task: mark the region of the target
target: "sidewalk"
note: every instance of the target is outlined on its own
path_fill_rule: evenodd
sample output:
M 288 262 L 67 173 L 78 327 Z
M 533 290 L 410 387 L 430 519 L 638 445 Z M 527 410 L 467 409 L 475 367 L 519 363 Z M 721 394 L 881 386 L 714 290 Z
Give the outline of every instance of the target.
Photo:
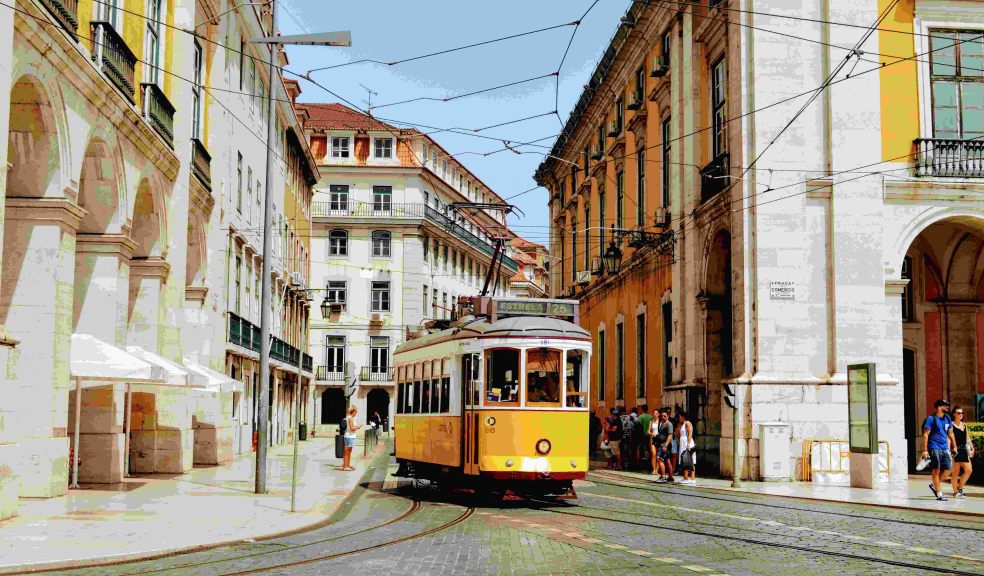
M 0 574 L 42 565 L 75 565 L 101 560 L 120 560 L 295 531 L 327 520 L 356 486 L 368 461 L 383 451 L 389 451 L 391 444 L 383 435 L 377 448 L 364 459 L 361 438 L 352 455 L 356 472 L 340 472 L 340 459 L 334 459 L 334 438 L 318 437 L 299 443 L 297 512 L 290 513 L 292 444 L 274 447 L 269 451 L 268 495 L 253 494 L 254 454 L 243 454 L 228 465 L 196 469 L 184 475 L 153 475 L 131 478 L 119 485 L 86 485 L 63 496 L 49 499 L 21 499 L 17 516 L 0 523 Z
M 889 484 L 872 490 L 839 485 L 820 484 L 808 482 L 758 482 L 742 481 L 740 488 L 732 488 L 730 480 L 711 478 L 698 478 L 696 488 L 761 494 L 808 500 L 815 500 L 868 505 L 970 516 L 984 517 L 984 488 L 977 486 L 969 486 L 965 488 L 967 499 L 955 499 L 950 497 L 951 489 L 948 483 L 944 484 L 944 490 L 949 499 L 946 503 L 937 501 L 928 488 L 930 477 L 919 475 L 906 481 Z M 612 471 L 604 468 L 604 463 L 593 461 L 591 470 L 599 472 L 605 471 L 617 475 L 650 481 L 657 478 L 647 473 L 626 471 Z M 682 489 L 694 489 L 694 487 L 675 484 L 667 484 Z

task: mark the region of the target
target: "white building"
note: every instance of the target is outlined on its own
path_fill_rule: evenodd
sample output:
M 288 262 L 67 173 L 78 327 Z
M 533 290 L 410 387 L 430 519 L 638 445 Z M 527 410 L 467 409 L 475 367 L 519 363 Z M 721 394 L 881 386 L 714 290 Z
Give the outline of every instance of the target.
M 458 218 L 446 207 L 453 202 L 505 203 L 502 199 L 428 137 L 414 130 L 400 130 L 338 104 L 297 105 L 305 119 L 306 133 L 321 172 L 314 196 L 311 286 L 323 286 L 336 311 L 325 318 L 312 317 L 310 352 L 316 364 L 316 382 L 319 394 L 317 422 L 321 425 L 338 423 L 345 405 L 346 383 L 362 418 L 378 412 L 383 419 L 394 413 L 395 400 L 391 358 L 395 347 L 427 320 L 450 319 L 459 296 L 477 295 L 483 288 L 493 252 L 492 234 L 512 236 L 505 228 L 505 215 L 499 210 L 474 209 Z M 517 263 L 506 255 L 497 281 L 496 294 L 508 291 L 508 279 L 518 271 Z

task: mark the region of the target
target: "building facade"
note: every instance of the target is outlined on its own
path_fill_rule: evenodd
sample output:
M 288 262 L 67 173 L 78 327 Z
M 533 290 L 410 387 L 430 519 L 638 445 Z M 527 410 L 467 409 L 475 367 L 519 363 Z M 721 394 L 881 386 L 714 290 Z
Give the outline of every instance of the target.
M 237 154 L 264 181 L 265 126 L 260 104 L 263 52 L 243 54 L 247 39 L 260 36 L 269 15 L 222 0 L 135 0 L 117 1 L 19 0 L 0 10 L 0 162 L 0 193 L 3 199 L 3 270 L 0 279 L 0 376 L 4 400 L 0 412 L 0 518 L 16 512 L 17 497 L 48 497 L 66 493 L 74 453 L 81 482 L 115 483 L 129 473 L 182 473 L 197 465 L 228 461 L 236 450 L 237 428 L 248 422 L 251 389 L 222 378 L 232 337 L 232 276 L 228 258 L 260 224 L 236 219 Z M 275 144 L 279 158 L 276 202 L 281 218 L 290 209 L 294 237 L 307 234 L 314 164 L 280 78 L 273 83 L 286 103 L 277 113 L 283 141 Z M 78 358 L 77 336 L 156 374 L 141 384 L 117 376 L 97 357 Z M 278 306 L 280 355 L 297 357 L 305 304 L 296 298 Z M 281 287 L 294 274 L 304 285 L 307 248 L 294 247 L 296 259 L 275 268 Z M 75 365 L 81 360 L 97 367 L 83 380 Z M 256 65 L 256 77 L 241 72 Z M 76 389 L 83 398 L 76 410 Z
M 516 261 L 519 269 L 509 280 L 509 295 L 517 297 L 544 298 L 549 296 L 550 285 L 549 276 L 549 253 L 545 246 L 517 237 L 512 239 L 513 257 Z
M 325 289 L 333 310 L 327 318 L 312 318 L 309 352 L 316 360 L 317 424 L 324 427 L 340 422 L 348 398 L 366 418 L 377 412 L 383 420 L 391 417 L 396 402 L 391 358 L 395 348 L 426 321 L 451 319 L 459 296 L 477 295 L 483 288 L 494 250 L 494 237 L 506 237 L 506 256 L 493 284 L 497 294 L 508 292 L 510 279 L 518 270 L 503 210 L 488 208 L 449 210 L 450 203 L 503 204 L 501 198 L 432 139 L 414 130 L 399 129 L 339 104 L 306 104 L 296 106 L 305 119 L 306 135 L 319 166 L 320 178 L 315 190 L 312 249 L 312 283 Z
M 778 3 L 757 4 L 753 12 L 735 1 L 706 1 L 685 7 L 636 4 L 628 11 L 565 132 L 537 177 L 551 189 L 555 236 L 568 242 L 567 254 L 585 255 L 569 242 L 586 230 L 609 233 L 612 217 L 625 254 L 620 274 L 629 274 L 638 252 L 624 249 L 634 236 L 619 234 L 625 215 L 657 209 L 648 229 L 674 231 L 674 262 L 640 274 L 643 291 L 623 297 L 618 287 L 605 288 L 606 276 L 591 277 L 584 289 L 586 303 L 597 289 L 607 295 L 603 318 L 591 314 L 592 306 L 583 304 L 585 325 L 601 340 L 595 354 L 596 381 L 609 397 L 612 379 L 623 383 L 618 316 L 631 320 L 655 288 L 661 294 L 657 337 L 629 350 L 664 359 L 658 403 L 687 409 L 695 423 L 703 462 L 709 472 L 731 475 L 733 430 L 723 384 L 736 384 L 740 409 L 739 460 L 745 477 L 760 477 L 760 425 L 782 421 L 790 427 L 790 476 L 809 479 L 817 448 L 848 439 L 847 365 L 875 362 L 882 475 L 901 479 L 922 449 L 919 423 L 938 397 L 972 407 L 984 391 L 984 240 L 980 52 L 984 9 L 979 3 L 958 0 L 870 0 L 805 3 L 793 15 Z M 597 143 L 602 160 L 625 160 L 624 180 L 605 176 L 608 202 L 600 201 L 591 165 L 574 170 L 580 155 L 598 156 L 589 146 Z M 581 265 L 561 255 L 568 274 L 554 274 L 557 290 L 571 289 Z M 628 127 L 624 148 L 607 134 L 617 133 L 620 120 Z M 661 192 L 639 196 L 633 180 Z M 639 198 L 622 209 L 615 197 Z

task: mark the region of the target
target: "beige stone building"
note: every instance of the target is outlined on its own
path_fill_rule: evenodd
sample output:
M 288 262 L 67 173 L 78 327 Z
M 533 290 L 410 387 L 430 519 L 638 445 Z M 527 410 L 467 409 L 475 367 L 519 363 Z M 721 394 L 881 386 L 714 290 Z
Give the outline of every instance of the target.
M 228 256 L 241 253 L 257 271 L 259 219 L 239 218 L 239 195 L 249 186 L 248 211 L 259 205 L 265 191 L 252 186 L 263 181 L 266 123 L 264 50 L 254 50 L 242 41 L 261 35 L 268 18 L 256 8 L 218 0 L 80 0 L 15 0 L 13 9 L 0 7 L 0 145 L 3 250 L 0 305 L 0 519 L 15 512 L 18 497 L 50 497 L 68 490 L 73 452 L 77 457 L 79 482 L 115 483 L 129 473 L 184 472 L 196 465 L 227 461 L 236 449 L 248 451 L 253 383 L 228 358 L 242 345 L 242 323 L 232 330 L 233 303 L 250 293 Z M 292 220 L 280 236 L 297 239 L 307 228 L 296 224 L 309 216 L 313 164 L 283 81 L 274 78 L 275 97 L 285 101 L 274 120 L 278 125 L 276 190 L 279 221 Z M 305 304 L 289 291 L 305 284 L 307 259 L 299 241 L 283 248 L 293 260 L 275 267 L 276 290 L 284 296 L 275 306 L 278 358 L 275 393 L 287 399 L 291 364 L 296 357 Z M 285 422 L 288 407 L 272 415 L 275 425 Z M 75 406 L 76 390 L 81 389 L 81 405 Z

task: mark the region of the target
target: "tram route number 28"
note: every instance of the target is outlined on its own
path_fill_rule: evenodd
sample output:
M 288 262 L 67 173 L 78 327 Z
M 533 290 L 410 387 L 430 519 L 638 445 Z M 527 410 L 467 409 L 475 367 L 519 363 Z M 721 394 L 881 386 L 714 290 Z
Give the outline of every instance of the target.
M 494 425 L 495 427 L 496 420 L 494 416 L 489 416 L 485 418 L 484 424 L 485 422 L 485 427 L 484 429 L 486 433 L 494 434 L 495 430 Z

